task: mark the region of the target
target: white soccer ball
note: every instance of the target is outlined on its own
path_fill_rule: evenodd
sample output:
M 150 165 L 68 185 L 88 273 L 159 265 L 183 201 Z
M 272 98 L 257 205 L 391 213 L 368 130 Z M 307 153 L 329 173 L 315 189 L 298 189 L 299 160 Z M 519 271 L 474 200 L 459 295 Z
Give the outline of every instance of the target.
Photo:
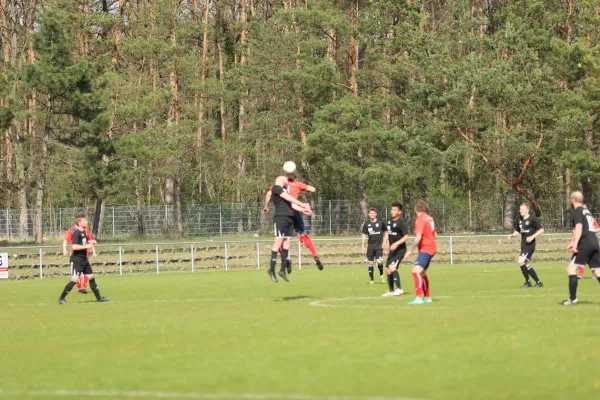
M 296 170 L 296 164 L 292 161 L 287 161 L 283 166 L 284 173 L 285 172 L 289 174 L 294 173 Z

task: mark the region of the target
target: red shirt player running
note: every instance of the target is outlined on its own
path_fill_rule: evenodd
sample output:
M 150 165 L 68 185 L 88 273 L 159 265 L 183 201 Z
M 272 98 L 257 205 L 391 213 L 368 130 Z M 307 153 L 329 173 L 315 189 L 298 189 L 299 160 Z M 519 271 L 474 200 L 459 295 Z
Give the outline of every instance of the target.
M 417 215 L 414 226 L 415 241 L 406 254 L 407 259 L 417 246 L 419 250 L 417 258 L 414 264 L 412 272 L 415 288 L 415 298 L 408 304 L 422 304 L 432 302 L 430 294 L 429 280 L 427 274 L 427 270 L 430 264 L 431 260 L 435 255 L 437 250 L 436 241 L 436 232 L 434 220 L 427 212 L 427 203 L 423 200 L 418 200 L 415 204 L 414 209 Z
M 73 239 L 73 235 L 77 230 L 77 225 L 73 225 L 67 232 L 64 238 L 63 243 L 63 255 L 66 256 L 73 253 L 73 251 L 67 252 L 67 244 L 71 244 Z M 84 275 L 82 275 L 84 279 L 80 279 L 77 284 L 78 290 L 79 293 L 84 294 L 88 293 L 86 289 L 87 288 L 88 278 Z M 92 240 L 92 236 L 89 228 L 85 228 L 85 233 L 88 241 Z M 95 247 L 92 251 L 92 256 L 96 257 Z M 86 250 L 86 256 L 89 256 L 89 250 Z M 73 274 L 73 271 L 70 272 Z

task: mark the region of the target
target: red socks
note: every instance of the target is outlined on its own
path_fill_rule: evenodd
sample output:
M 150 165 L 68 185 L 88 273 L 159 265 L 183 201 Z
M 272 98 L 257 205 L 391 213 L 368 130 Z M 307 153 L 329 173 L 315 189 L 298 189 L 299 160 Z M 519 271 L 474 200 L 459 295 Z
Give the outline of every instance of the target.
M 308 235 L 304 235 L 300 237 L 301 243 L 302 241 L 311 253 L 313 257 L 317 257 L 318 255 L 312 241 Z
M 428 276 L 426 275 L 422 277 L 422 278 L 424 282 L 424 288 L 425 286 L 424 294 L 426 298 L 429 298 L 430 296 L 430 290 Z
M 579 276 L 582 277 L 584 276 L 584 273 L 585 267 L 581 266 L 578 267 Z
M 424 281 L 422 276 L 418 273 L 413 272 L 412 275 L 413 275 L 415 290 L 415 296 L 418 297 L 423 297 L 423 289 Z
M 86 289 L 88 281 L 88 279 L 86 275 L 82 275 L 79 280 L 77 284 L 78 290 L 82 290 Z

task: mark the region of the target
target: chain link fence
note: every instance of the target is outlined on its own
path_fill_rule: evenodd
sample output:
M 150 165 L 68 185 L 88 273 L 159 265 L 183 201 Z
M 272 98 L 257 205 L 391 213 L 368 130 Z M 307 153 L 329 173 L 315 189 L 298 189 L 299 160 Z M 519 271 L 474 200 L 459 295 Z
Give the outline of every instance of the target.
M 487 234 L 512 232 L 512 225 L 518 216 L 519 204 L 525 200 L 515 196 L 509 202 L 501 195 L 468 199 L 443 197 L 428 198 L 430 213 L 435 218 L 439 234 L 489 233 Z M 272 231 L 272 217 L 262 212 L 262 204 L 254 203 L 195 205 L 184 206 L 182 210 L 183 234 L 192 237 L 220 237 L 230 235 L 265 235 Z M 141 222 L 138 217 L 138 209 L 134 206 L 106 206 L 100 219 L 99 234 L 102 238 L 136 236 L 158 237 L 178 234 L 178 225 L 174 205 L 145 206 L 141 210 Z M 343 200 L 321 200 L 311 202 L 314 213 L 311 217 L 304 217 L 307 230 L 313 235 L 354 235 L 359 233 L 366 218 L 359 201 Z M 7 239 L 27 239 L 33 237 L 33 210 L 0 209 L 0 237 Z M 61 237 L 72 224 L 74 215 L 82 212 L 87 214 L 89 221 L 93 221 L 94 209 L 70 208 L 44 209 L 43 224 L 44 238 Z M 541 220 L 547 230 L 558 232 L 570 230 L 570 213 L 562 199 L 540 201 L 543 214 Z M 392 201 L 381 200 L 367 203 L 366 208 L 374 207 L 378 210 L 380 219 L 388 219 Z M 410 201 L 405 207 L 404 218 L 411 222 L 414 218 Z

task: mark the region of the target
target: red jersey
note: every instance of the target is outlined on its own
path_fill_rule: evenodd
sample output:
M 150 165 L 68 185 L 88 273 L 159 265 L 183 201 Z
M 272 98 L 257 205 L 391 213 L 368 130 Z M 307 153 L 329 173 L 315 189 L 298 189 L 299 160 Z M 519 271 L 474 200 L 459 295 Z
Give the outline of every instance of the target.
M 435 225 L 433 218 L 427 213 L 422 213 L 415 221 L 415 235 L 423 235 L 419 244 L 419 252 L 426 253 L 432 255 L 432 256 L 436 254 L 437 246 L 436 248 L 435 230 L 436 232 Z
M 286 189 L 289 194 L 296 199 L 298 199 L 299 195 L 302 191 L 306 191 L 309 185 L 306 184 L 298 181 L 289 181 L 288 186 Z M 269 186 L 269 190 L 271 190 L 273 186 Z
M 593 225 L 595 230 L 598 231 L 599 228 L 600 230 L 600 226 L 595 218 L 593 218 Z
M 64 238 L 68 243 L 72 243 L 73 234 L 78 230 L 77 226 L 72 226 L 67 232 Z M 88 241 L 92 240 L 92 236 L 91 233 L 88 228 L 85 228 L 84 231 L 86 235 Z M 86 256 L 89 256 L 89 249 L 86 249 Z M 71 254 L 73 252 L 72 248 L 71 250 Z

